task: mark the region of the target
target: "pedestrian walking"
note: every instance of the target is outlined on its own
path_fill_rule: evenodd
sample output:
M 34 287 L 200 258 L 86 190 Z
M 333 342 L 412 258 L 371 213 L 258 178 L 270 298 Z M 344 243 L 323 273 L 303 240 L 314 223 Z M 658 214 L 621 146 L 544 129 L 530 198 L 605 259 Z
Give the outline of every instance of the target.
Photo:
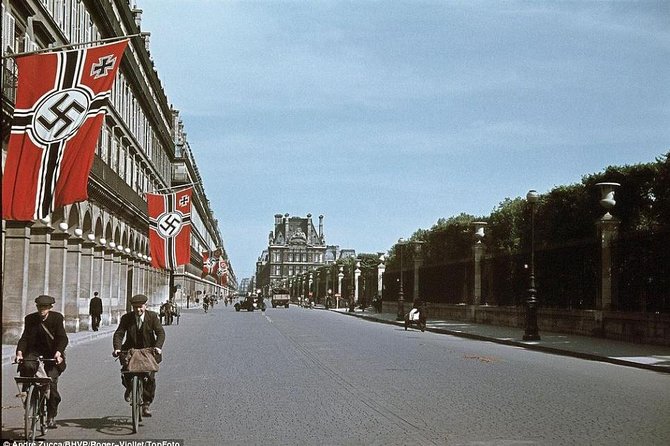
M 91 299 L 89 306 L 89 314 L 91 317 L 92 331 L 98 331 L 101 320 L 101 316 L 103 311 L 102 301 L 100 297 L 98 296 L 98 292 L 96 291 Z
M 55 359 L 55 362 L 44 362 L 44 373 L 53 380 L 49 383 L 49 396 L 47 402 L 47 427 L 53 429 L 57 428 L 55 420 L 61 399 L 58 389 L 58 378 L 66 368 L 64 352 L 68 344 L 68 339 L 64 326 L 64 319 L 62 314 L 51 310 L 56 299 L 48 295 L 40 295 L 35 300 L 37 311 L 26 316 L 24 322 L 24 330 L 18 342 L 16 352 L 16 360 L 19 364 L 19 372 L 21 376 L 32 377 L 37 374 L 39 365 L 38 357 Z

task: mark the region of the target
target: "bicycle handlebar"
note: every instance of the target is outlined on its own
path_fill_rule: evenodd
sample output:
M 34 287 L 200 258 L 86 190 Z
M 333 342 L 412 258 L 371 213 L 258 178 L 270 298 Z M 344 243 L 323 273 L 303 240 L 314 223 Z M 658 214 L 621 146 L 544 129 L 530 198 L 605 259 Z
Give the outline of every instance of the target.
M 56 362 L 57 360 L 53 358 L 45 358 L 41 356 L 35 359 L 29 358 L 31 359 L 22 358 L 19 360 L 15 358 L 13 362 L 10 364 L 18 364 L 22 362 Z

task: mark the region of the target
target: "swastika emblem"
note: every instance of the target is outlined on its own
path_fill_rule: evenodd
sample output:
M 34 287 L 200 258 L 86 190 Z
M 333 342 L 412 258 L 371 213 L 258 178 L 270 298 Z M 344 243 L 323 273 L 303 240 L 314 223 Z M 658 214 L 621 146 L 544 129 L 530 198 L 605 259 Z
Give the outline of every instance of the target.
M 81 125 L 85 122 L 90 105 L 89 97 L 83 91 L 76 89 L 69 89 L 48 93 L 38 101 L 32 121 L 33 133 L 41 144 L 49 144 L 65 140 L 75 134 Z
M 109 72 L 113 69 L 116 63 L 116 57 L 111 55 L 106 55 L 108 56 L 100 57 L 97 63 L 92 64 L 91 69 L 91 75 L 96 79 L 102 77 L 107 76 Z
M 158 217 L 157 222 L 157 231 L 160 236 L 164 238 L 170 238 L 176 236 L 180 231 L 183 224 L 183 218 L 181 213 L 177 212 L 168 212 L 170 213 L 165 213 Z

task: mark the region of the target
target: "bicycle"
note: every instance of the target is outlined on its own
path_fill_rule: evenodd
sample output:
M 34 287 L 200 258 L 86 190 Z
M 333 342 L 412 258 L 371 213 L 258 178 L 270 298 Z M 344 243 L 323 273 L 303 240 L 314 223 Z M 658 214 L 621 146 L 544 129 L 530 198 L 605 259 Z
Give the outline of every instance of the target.
M 19 391 L 19 396 L 23 397 L 23 392 L 25 392 L 24 409 L 24 427 L 25 439 L 29 442 L 34 442 L 36 434 L 38 420 L 39 420 L 41 436 L 44 436 L 47 431 L 47 390 L 49 385 L 53 379 L 49 377 L 14 377 Z M 38 362 L 38 369 L 40 363 L 51 362 L 56 362 L 56 359 L 47 359 L 40 356 L 36 359 L 23 359 L 20 361 L 14 361 L 13 364 L 19 364 L 22 362 Z
M 130 400 L 132 424 L 133 433 L 137 433 L 139 428 L 139 424 L 142 420 L 142 407 L 144 403 L 142 398 L 144 389 L 144 381 L 147 377 L 147 372 L 128 371 L 122 370 L 121 372 L 125 383 L 130 386 Z M 126 357 L 129 351 L 120 351 L 119 356 Z M 148 349 L 153 350 L 153 347 Z

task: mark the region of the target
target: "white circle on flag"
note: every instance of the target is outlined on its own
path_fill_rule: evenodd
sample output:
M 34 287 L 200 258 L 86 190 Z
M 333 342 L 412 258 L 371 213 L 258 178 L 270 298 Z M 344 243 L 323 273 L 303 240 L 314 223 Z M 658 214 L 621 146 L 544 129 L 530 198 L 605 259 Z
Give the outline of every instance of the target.
M 164 238 L 170 238 L 176 236 L 180 231 L 183 224 L 183 215 L 179 212 L 175 211 L 173 212 L 163 213 L 158 217 L 157 222 L 157 231 L 160 236 Z
M 86 119 L 90 106 L 90 100 L 88 95 L 80 89 L 68 89 L 50 92 L 43 96 L 37 103 L 32 121 L 33 134 L 42 144 L 48 144 L 65 140 L 74 135 Z

